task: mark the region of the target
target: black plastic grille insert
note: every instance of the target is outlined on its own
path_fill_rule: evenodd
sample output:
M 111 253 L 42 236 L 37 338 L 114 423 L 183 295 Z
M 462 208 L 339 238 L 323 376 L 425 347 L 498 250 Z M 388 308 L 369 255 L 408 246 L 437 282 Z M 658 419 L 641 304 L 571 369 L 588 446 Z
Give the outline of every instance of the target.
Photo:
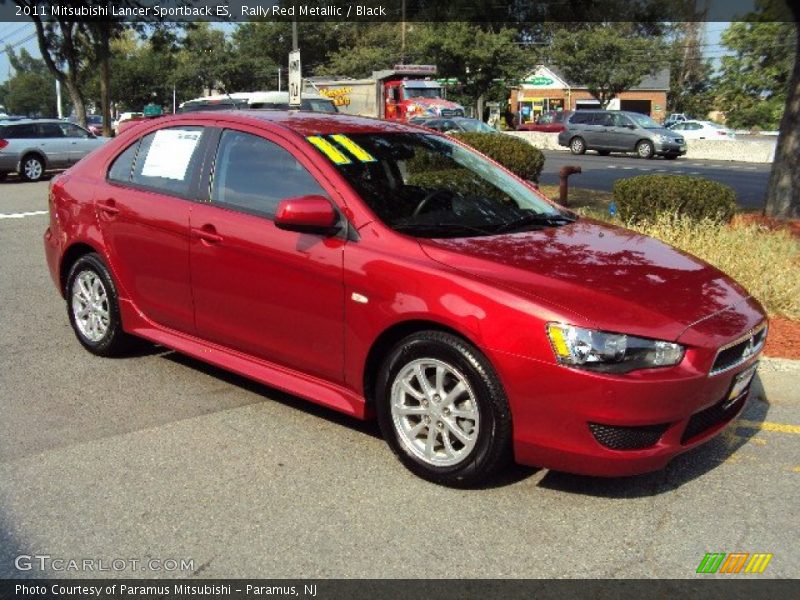
M 667 429 L 670 424 L 661 424 L 642 426 L 616 426 L 593 423 L 589 423 L 589 427 L 596 440 L 605 447 L 615 450 L 638 450 L 647 448 L 655 445 Z

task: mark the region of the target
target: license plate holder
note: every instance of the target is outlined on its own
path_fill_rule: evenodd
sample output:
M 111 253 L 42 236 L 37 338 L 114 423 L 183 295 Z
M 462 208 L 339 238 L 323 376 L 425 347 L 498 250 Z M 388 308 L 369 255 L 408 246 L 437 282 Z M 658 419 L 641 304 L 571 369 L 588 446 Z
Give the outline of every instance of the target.
M 747 369 L 736 375 L 733 382 L 724 404 L 723 405 L 723 409 L 727 409 L 739 399 L 743 395 L 747 392 L 757 369 L 758 363 L 755 363 Z

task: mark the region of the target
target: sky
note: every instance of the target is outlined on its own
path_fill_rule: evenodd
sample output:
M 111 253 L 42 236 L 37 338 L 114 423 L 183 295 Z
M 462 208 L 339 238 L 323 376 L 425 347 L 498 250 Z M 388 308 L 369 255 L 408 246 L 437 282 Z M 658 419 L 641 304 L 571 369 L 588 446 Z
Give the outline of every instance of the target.
M 33 23 L 0 22 L 0 82 L 6 81 L 13 73 L 10 66 L 5 48 L 8 43 L 17 51 L 23 47 L 36 57 L 40 56 L 36 39 Z M 723 31 L 728 27 L 729 23 L 725 22 L 710 22 L 706 24 L 704 54 L 712 58 L 717 58 L 725 53 L 725 48 L 720 45 L 720 37 Z M 223 29 L 230 29 L 232 25 L 226 24 L 215 24 Z

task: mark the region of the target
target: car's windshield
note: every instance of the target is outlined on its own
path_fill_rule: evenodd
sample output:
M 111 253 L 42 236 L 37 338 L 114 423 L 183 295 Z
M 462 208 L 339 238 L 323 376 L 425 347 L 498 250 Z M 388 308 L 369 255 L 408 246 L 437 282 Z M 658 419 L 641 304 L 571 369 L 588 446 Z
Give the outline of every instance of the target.
M 422 237 L 469 237 L 566 224 L 574 217 L 561 211 L 538 195 L 529 187 L 477 154 L 444 137 L 423 133 L 374 133 L 339 135 L 316 135 L 306 138 L 335 166 L 374 213 L 389 227 L 407 234 Z
M 337 113 L 338 110 L 332 101 L 328 99 L 304 98 L 301 101 L 301 105 L 302 109 L 316 112 Z
M 660 124 L 648 116 L 646 115 L 635 113 L 628 114 L 631 119 L 635 122 L 637 126 L 647 129 L 659 129 L 663 127 Z
M 405 98 L 439 98 L 441 92 L 439 88 L 406 87 L 404 87 L 405 93 Z
M 469 132 L 492 133 L 496 133 L 496 130 L 485 123 L 476 119 L 462 119 L 455 122 L 465 131 Z

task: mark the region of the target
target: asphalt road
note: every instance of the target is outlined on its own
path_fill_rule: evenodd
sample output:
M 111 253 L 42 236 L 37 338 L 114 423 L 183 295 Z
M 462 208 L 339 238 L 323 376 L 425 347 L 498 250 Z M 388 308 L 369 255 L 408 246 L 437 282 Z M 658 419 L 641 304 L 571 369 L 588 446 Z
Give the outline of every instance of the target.
M 129 358 L 112 360 L 93 357 L 80 347 L 69 328 L 64 303 L 54 289 L 45 266 L 41 238 L 46 225 L 46 184 L 0 184 L 0 311 L 0 577 L 44 575 L 13 568 L 16 556 L 37 554 L 66 559 L 185 559 L 193 561 L 188 571 L 121 571 L 102 575 L 233 577 L 501 577 L 692 577 L 705 552 L 769 552 L 775 555 L 762 577 L 799 577 L 800 569 L 798 484 L 800 480 L 800 398 L 785 374 L 768 367 L 760 376 L 769 391 L 751 400 L 742 420 L 715 440 L 679 458 L 662 472 L 633 478 L 605 480 L 516 467 L 484 489 L 472 491 L 444 489 L 415 478 L 390 454 L 373 423 L 361 423 L 162 349 L 148 348 Z M 75 577 L 92 573 L 47 572 L 51 575 Z
M 582 173 L 570 176 L 570 185 L 583 188 L 611 191 L 613 184 L 617 179 L 646 174 L 665 173 L 700 176 L 731 186 L 736 191 L 738 204 L 744 208 L 755 209 L 763 208 L 772 164 L 688 159 L 681 157 L 675 160 L 667 160 L 659 157 L 649 160 L 618 154 L 607 156 L 600 156 L 592 152 L 579 156 L 573 155 L 567 152 L 545 150 L 545 163 L 540 180 L 542 184 L 555 185 L 559 183 L 559 171 L 563 166 L 576 165 L 582 167 Z

